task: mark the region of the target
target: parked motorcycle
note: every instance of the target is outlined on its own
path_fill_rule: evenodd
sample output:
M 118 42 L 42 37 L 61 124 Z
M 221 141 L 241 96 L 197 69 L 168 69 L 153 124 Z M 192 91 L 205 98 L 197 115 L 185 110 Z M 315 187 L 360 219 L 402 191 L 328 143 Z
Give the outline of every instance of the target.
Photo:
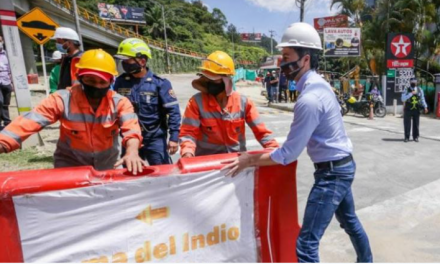
M 364 116 L 364 117 L 368 117 L 369 115 L 370 109 L 370 105 L 369 101 L 363 98 L 361 99 L 363 100 L 359 101 L 354 97 L 348 94 L 344 94 L 343 96 L 346 107 L 345 114 L 346 114 L 351 111 L 352 112 L 356 114 L 360 114 Z
M 374 115 L 381 118 L 385 117 L 387 113 L 386 107 L 385 107 L 383 99 L 381 95 L 375 95 L 377 96 L 372 96 L 372 102 L 374 105 Z

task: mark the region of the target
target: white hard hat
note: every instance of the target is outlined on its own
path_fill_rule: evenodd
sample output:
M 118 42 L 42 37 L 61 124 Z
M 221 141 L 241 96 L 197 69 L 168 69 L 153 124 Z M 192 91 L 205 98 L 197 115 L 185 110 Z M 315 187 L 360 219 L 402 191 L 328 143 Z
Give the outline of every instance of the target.
M 58 51 L 54 51 L 51 58 L 52 61 L 59 60 L 62 58 L 62 54 L 61 52 L 57 50 Z
M 306 23 L 301 22 L 297 22 L 292 24 L 287 28 L 282 37 L 281 43 L 277 44 L 277 48 L 290 47 L 296 47 L 307 48 L 311 49 L 322 50 L 322 45 L 320 37 L 317 31 L 310 25 Z
M 50 39 L 66 39 L 70 40 L 79 41 L 79 37 L 77 33 L 73 29 L 65 27 L 57 27 L 54 36 Z

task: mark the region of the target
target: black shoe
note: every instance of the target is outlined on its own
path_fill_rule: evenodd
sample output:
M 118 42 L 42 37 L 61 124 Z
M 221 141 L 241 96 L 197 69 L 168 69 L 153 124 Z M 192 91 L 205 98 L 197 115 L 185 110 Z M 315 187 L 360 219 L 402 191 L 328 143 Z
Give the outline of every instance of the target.
M 406 143 L 410 140 L 407 138 L 405 138 L 404 141 Z
M 415 143 L 416 142 L 419 142 L 419 139 L 418 138 L 414 138 Z

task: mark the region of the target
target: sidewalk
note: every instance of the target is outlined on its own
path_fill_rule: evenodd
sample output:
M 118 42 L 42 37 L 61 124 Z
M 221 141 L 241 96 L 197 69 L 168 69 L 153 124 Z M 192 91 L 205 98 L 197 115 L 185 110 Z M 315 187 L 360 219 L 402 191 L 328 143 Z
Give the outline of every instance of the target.
M 404 138 L 403 123 L 403 119 L 400 115 L 394 116 L 389 114 L 383 118 L 379 118 L 375 117 L 374 120 L 369 120 L 360 115 L 355 115 L 352 113 L 348 113 L 344 118 L 344 122 L 350 124 L 365 127 L 397 134 L 395 138 Z M 271 108 L 286 111 L 293 112 L 294 103 L 280 103 L 268 105 L 266 98 L 261 95 L 262 87 L 261 86 L 251 86 L 237 85 L 237 91 L 251 99 L 259 106 L 267 106 Z M 422 114 L 420 123 L 420 138 L 440 141 L 440 120 L 435 118 L 433 114 L 427 115 Z

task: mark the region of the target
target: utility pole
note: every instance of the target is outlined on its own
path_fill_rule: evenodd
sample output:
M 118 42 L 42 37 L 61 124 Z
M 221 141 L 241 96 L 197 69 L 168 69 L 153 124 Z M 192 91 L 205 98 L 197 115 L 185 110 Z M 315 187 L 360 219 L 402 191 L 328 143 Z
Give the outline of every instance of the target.
M 272 34 L 270 34 L 271 42 L 271 55 L 273 55 L 273 38 L 275 31 L 274 30 L 270 30 L 268 31 Z
M 78 9 L 76 0 L 72 0 L 73 4 L 73 11 L 75 22 L 76 28 L 76 32 L 77 32 L 79 37 L 80 43 L 83 49 L 84 49 L 82 38 L 80 24 L 78 14 Z
M 170 63 L 168 49 L 167 36 L 166 23 L 165 16 L 164 7 L 161 3 L 160 5 L 162 9 L 162 14 L 164 30 L 165 47 L 165 51 L 167 66 L 167 71 L 169 75 L 171 73 L 170 68 Z
M 305 4 L 306 0 L 296 0 L 296 4 L 300 9 L 300 22 L 304 22 L 304 14 Z

